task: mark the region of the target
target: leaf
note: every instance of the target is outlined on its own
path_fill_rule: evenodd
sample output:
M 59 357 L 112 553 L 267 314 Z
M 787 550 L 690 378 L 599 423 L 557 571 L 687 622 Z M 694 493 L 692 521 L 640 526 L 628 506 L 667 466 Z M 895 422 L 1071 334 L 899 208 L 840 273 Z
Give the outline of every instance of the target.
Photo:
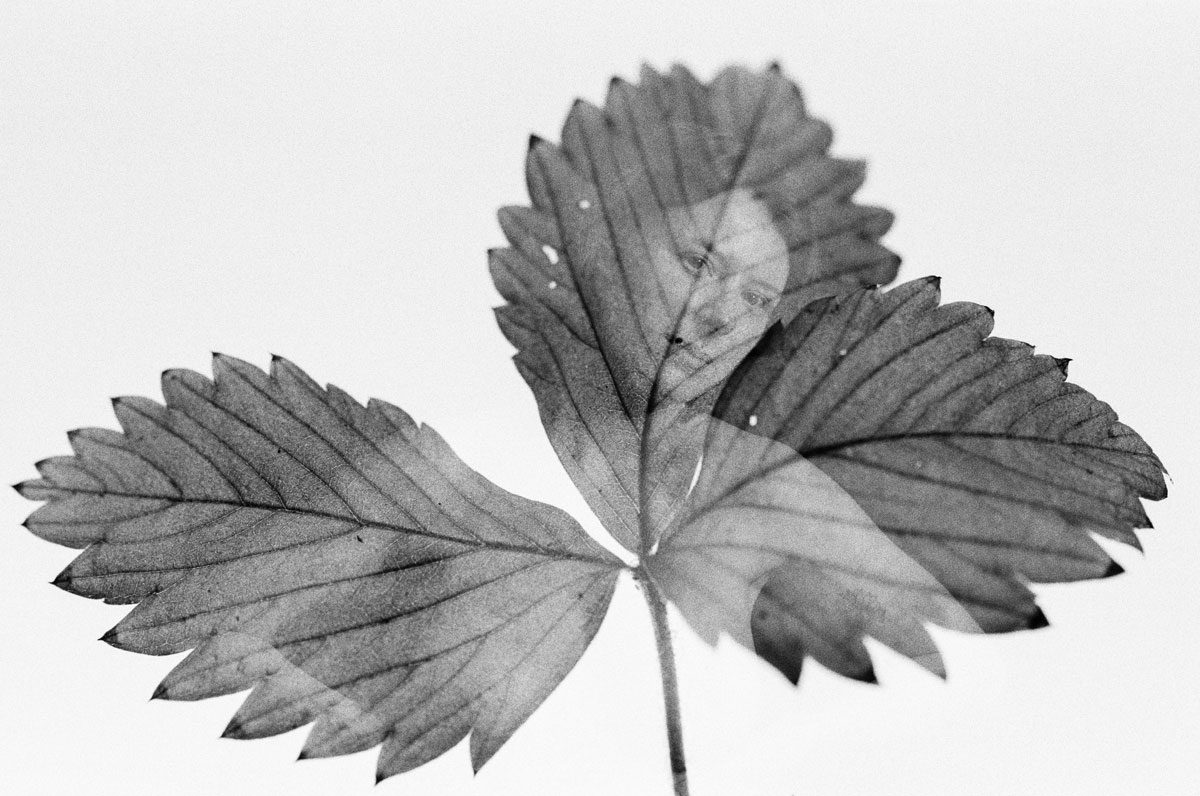
M 125 433 L 89 428 L 69 435 L 75 455 L 40 462 L 41 479 L 18 485 L 25 498 L 50 501 L 29 516 L 27 528 L 48 541 L 85 549 L 54 582 L 75 594 L 138 606 L 103 638 L 120 648 L 154 655 L 193 650 L 162 682 L 156 698 L 197 699 L 254 688 L 225 731 L 229 737 L 252 738 L 276 734 L 316 721 L 301 756 L 338 755 L 382 744 L 377 771 L 380 778 L 409 770 L 439 755 L 470 732 L 472 760 L 478 770 L 573 667 L 599 626 L 622 564 L 558 509 L 510 495 L 467 468 L 431 428 L 415 424 L 401 409 L 376 400 L 363 407 L 336 387 L 321 388 L 294 365 L 276 357 L 269 376 L 245 362 L 217 355 L 212 382 L 190 371 L 167 371 L 162 379 L 166 406 L 141 398 L 116 399 L 113 407 Z
M 1035 354 L 1029 345 L 987 336 L 992 327 L 992 311 L 968 302 L 940 306 L 937 278 L 911 281 L 885 293 L 871 289 L 814 302 L 788 325 L 775 325 L 731 377 L 714 409 L 715 421 L 688 513 L 666 536 L 647 566 L 693 626 L 712 641 L 720 629 L 753 648 L 795 682 L 806 654 L 846 676 L 874 679 L 862 638 L 871 635 L 940 674 L 945 672 L 922 620 L 961 630 L 1005 631 L 1047 624 L 1026 584 L 1103 577 L 1122 571 L 1090 534 L 1138 545 L 1133 529 L 1150 525 L 1138 499 L 1165 497 L 1162 465 L 1145 442 L 1088 392 L 1065 381 L 1065 360 Z
M 646 553 L 679 506 L 694 470 L 698 425 L 687 420 L 707 413 L 723 382 L 766 329 L 768 317 L 789 318 L 810 299 L 893 279 L 899 260 L 877 242 L 893 218 L 887 210 L 854 205 L 849 198 L 864 179 L 863 163 L 829 158 L 830 128 L 807 114 L 798 90 L 775 66 L 760 74 L 730 66 L 706 86 L 679 65 L 666 76 L 644 67 L 638 86 L 614 78 L 603 110 L 578 100 L 564 124 L 561 147 L 533 137 L 526 164 L 532 208 L 504 207 L 499 220 L 512 246 L 490 252 L 492 279 L 508 304 L 496 311 L 502 330 L 517 348 L 516 365 L 534 392 L 545 428 L 564 466 L 610 533 L 630 550 Z M 712 296 L 704 265 L 689 271 L 688 257 L 730 257 L 733 269 L 761 275 L 771 312 L 742 308 L 719 329 L 704 327 Z
M 675 792 L 688 790 L 664 593 L 709 643 L 729 634 L 796 682 L 807 657 L 851 678 L 876 680 L 865 638 L 874 638 L 941 676 L 946 670 L 927 625 L 967 632 L 998 632 L 1046 625 L 1028 583 L 1097 578 L 1121 571 L 1092 535 L 1137 546 L 1136 528 L 1150 526 L 1139 499 L 1165 496 L 1161 462 L 1109 407 L 1065 380 L 1066 360 L 1036 355 L 1023 343 L 991 338 L 991 311 L 969 303 L 941 305 L 935 277 L 883 292 L 871 286 L 894 279 L 899 260 L 879 243 L 892 215 L 850 200 L 863 178 L 863 164 L 829 157 L 829 126 L 808 116 L 798 91 L 778 70 L 725 69 L 707 86 L 678 66 L 667 76 L 645 69 L 638 87 L 614 80 L 603 110 L 577 101 L 557 146 L 532 138 L 526 166 L 532 207 L 502 209 L 500 220 L 511 246 L 490 252 L 491 276 L 507 303 L 496 312 L 560 459 L 610 533 L 638 557 L 661 661 Z M 71 434 L 75 455 L 40 462 L 43 479 L 19 485 L 25 497 L 50 501 L 27 521 L 40 537 L 86 549 L 55 582 L 74 593 L 138 606 L 104 638 L 120 648 L 155 654 L 194 650 L 164 680 L 155 697 L 194 699 L 253 688 L 225 734 L 249 739 L 314 723 L 302 756 L 338 755 L 381 744 L 380 778 L 422 765 L 470 734 L 473 765 L 485 763 L 571 669 L 597 630 L 623 565 L 562 512 L 506 493 L 466 467 L 436 434 L 386 403 L 359 404 L 335 387 L 323 388 L 282 359 L 266 375 L 244 362 L 217 356 L 212 380 L 177 370 L 164 375 L 165 407 L 136 397 L 115 402 L 124 433 L 92 429 Z

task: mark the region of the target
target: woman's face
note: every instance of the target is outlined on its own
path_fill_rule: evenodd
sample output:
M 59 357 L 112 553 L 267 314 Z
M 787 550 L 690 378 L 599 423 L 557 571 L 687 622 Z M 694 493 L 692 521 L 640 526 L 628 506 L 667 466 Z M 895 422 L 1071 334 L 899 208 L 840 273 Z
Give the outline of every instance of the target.
M 652 263 L 662 291 L 666 312 L 659 332 L 667 338 L 669 352 L 689 358 L 697 367 L 740 347 L 748 351 L 767 327 L 788 275 L 788 247 L 774 225 L 768 208 L 742 187 L 689 206 L 672 208 L 667 211 L 668 229 L 657 231 L 649 236 Z

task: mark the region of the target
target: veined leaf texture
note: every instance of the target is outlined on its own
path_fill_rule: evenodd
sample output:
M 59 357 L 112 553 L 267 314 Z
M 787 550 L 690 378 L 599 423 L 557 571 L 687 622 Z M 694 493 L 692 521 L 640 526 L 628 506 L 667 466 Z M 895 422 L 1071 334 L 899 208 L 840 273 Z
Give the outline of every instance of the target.
M 481 766 L 570 669 L 600 624 L 621 564 L 560 511 L 507 494 L 466 467 L 435 432 L 387 403 L 360 405 L 337 388 L 322 389 L 294 366 L 277 358 L 270 376 L 238 360 L 217 356 L 212 381 L 190 372 L 168 371 L 162 379 L 166 406 L 135 398 L 114 401 L 125 434 L 90 428 L 70 435 L 76 454 L 39 463 L 43 479 L 21 485 L 22 495 L 51 501 L 28 518 L 29 530 L 53 541 L 87 549 L 54 582 L 76 594 L 139 605 L 104 638 L 116 647 L 153 655 L 194 650 L 163 682 L 155 696 L 170 699 L 198 699 L 255 687 L 225 732 L 242 739 L 276 734 L 315 721 L 304 756 L 343 754 L 381 744 L 380 778 L 416 767 L 451 747 L 472 730 L 473 759 Z
M 663 74 L 646 68 L 636 84 L 614 79 L 603 107 L 576 102 L 557 143 L 532 138 L 525 166 L 531 204 L 499 211 L 509 246 L 489 252 L 490 274 L 506 303 L 496 312 L 559 459 L 607 531 L 639 561 L 632 568 L 593 540 L 563 511 L 507 493 L 466 466 L 437 434 L 387 402 L 359 402 L 277 358 L 268 373 L 231 357 L 216 356 L 211 379 L 185 370 L 163 374 L 164 404 L 137 397 L 113 403 L 122 430 L 85 429 L 69 435 L 75 454 L 39 462 L 40 478 L 18 486 L 25 497 L 46 502 L 26 522 L 31 533 L 84 551 L 54 582 L 75 594 L 136 606 L 104 639 L 119 648 L 156 655 L 192 650 L 158 687 L 161 699 L 196 699 L 251 689 L 225 734 L 250 739 L 313 724 L 303 756 L 329 756 L 380 746 L 376 775 L 388 777 L 432 760 L 468 735 L 476 769 L 490 758 L 576 664 L 601 623 L 620 572 L 632 569 L 710 643 L 728 634 L 796 682 L 808 658 L 850 678 L 875 679 L 865 639 L 873 637 L 936 673 L 946 670 L 926 626 L 996 633 L 1045 624 L 1028 584 L 1098 578 L 1120 571 L 1092 534 L 1137 546 L 1134 529 L 1150 525 L 1139 500 L 1165 497 L 1162 466 L 1150 449 L 1106 404 L 1066 380 L 1066 363 L 991 334 L 992 311 L 970 303 L 941 304 L 937 278 L 916 279 L 885 291 L 900 262 L 881 242 L 892 214 L 854 201 L 864 164 L 830 156 L 831 128 L 808 114 L 798 88 L 777 69 L 726 68 L 705 84 L 679 66 Z

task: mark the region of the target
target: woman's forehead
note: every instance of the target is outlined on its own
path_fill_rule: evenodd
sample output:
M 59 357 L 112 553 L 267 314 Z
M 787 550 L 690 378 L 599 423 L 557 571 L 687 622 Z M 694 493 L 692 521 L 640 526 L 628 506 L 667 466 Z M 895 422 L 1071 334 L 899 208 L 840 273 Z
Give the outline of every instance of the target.
M 675 234 L 707 239 L 709 243 L 731 238 L 760 237 L 767 239 L 781 238 L 773 223 L 769 208 L 762 202 L 754 198 L 747 188 L 736 188 L 690 205 L 668 208 L 667 220 Z

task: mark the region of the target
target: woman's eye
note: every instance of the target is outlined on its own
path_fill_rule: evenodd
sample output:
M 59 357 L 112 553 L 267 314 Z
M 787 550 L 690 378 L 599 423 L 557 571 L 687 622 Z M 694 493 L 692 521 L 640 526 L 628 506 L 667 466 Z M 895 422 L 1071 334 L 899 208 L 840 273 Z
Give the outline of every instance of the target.
M 685 268 L 690 273 L 697 274 L 709 266 L 710 260 L 708 253 L 691 252 L 682 255 L 682 261 Z
M 772 302 L 771 298 L 763 294 L 752 291 L 748 291 L 742 295 L 744 300 L 748 305 L 757 308 L 765 308 L 770 306 Z

